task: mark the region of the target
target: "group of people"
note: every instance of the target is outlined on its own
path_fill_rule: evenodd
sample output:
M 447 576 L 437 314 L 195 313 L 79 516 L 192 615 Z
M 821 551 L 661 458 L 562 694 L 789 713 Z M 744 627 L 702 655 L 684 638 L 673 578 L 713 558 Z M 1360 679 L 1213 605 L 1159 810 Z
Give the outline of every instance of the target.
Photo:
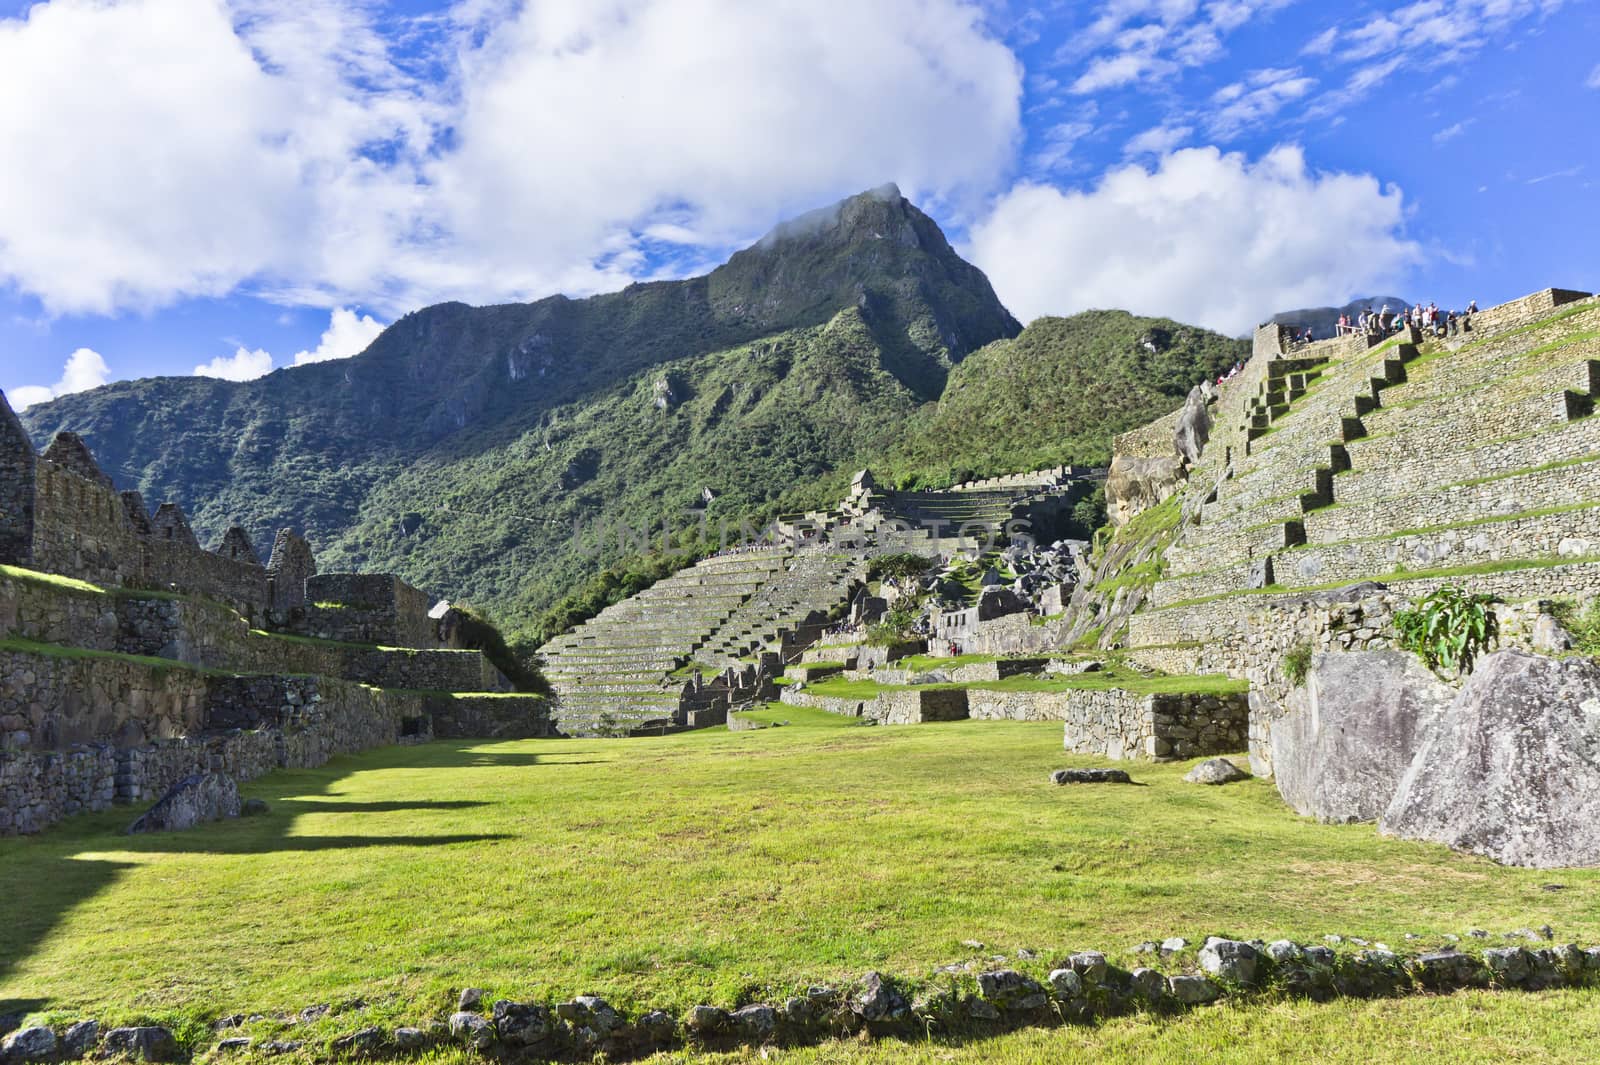
M 1476 300 L 1471 300 L 1463 313 L 1453 309 L 1443 311 L 1432 301 L 1426 306 L 1405 307 L 1398 313 L 1394 313 L 1386 303 L 1377 313 L 1368 308 L 1353 318 L 1348 314 L 1341 314 L 1336 327 L 1337 335 L 1356 335 L 1385 336 L 1413 327 L 1438 337 L 1456 335 L 1470 328 L 1470 319 L 1478 310 Z M 1311 340 L 1310 330 L 1306 330 L 1301 340 Z
M 1231 367 L 1217 378 L 1216 383 L 1219 386 L 1231 380 L 1240 374 L 1243 370 L 1246 363 L 1242 360 L 1237 362 Z

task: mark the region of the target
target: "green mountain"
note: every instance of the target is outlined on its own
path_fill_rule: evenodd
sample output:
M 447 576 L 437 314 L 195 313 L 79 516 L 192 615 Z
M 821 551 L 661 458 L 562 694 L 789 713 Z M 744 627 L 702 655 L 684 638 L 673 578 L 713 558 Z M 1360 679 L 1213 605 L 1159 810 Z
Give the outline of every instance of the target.
M 1239 356 L 1243 346 L 1205 331 L 1113 313 L 1041 321 L 1021 332 L 980 271 L 957 256 L 935 223 L 889 186 L 792 220 L 702 278 L 635 285 L 606 296 L 476 308 L 451 302 L 406 315 L 355 358 L 286 369 L 245 384 L 186 377 L 120 383 L 30 408 L 23 418 L 40 445 L 62 428 L 81 432 L 118 485 L 182 504 L 205 543 L 238 521 L 263 545 L 281 525 L 305 529 L 324 569 L 393 570 L 414 583 L 487 607 L 513 633 L 532 634 L 540 613 L 618 559 L 639 558 L 641 547 L 625 530 L 708 527 L 712 546 L 720 523 L 834 502 L 854 469 L 869 463 L 911 483 L 963 470 L 982 475 L 1071 461 L 1104 461 L 1110 434 L 1160 415 L 1197 379 Z
M 997 341 L 972 355 L 952 371 L 938 405 L 921 413 L 904 440 L 882 466 L 903 480 L 920 479 L 935 484 L 1066 464 L 1108 465 L 1113 436 L 1141 426 L 1178 406 L 1196 383 L 1249 356 L 1249 343 L 1167 319 L 1138 317 L 1122 311 L 1088 311 L 1068 318 L 1042 317 L 1014 338 Z

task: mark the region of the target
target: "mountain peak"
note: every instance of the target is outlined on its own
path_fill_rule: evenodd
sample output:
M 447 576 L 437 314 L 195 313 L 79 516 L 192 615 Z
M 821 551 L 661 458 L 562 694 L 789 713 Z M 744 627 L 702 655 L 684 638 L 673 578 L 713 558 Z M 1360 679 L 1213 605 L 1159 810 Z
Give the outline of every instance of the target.
M 815 237 L 842 236 L 857 228 L 899 220 L 908 221 L 912 212 L 921 215 L 902 195 L 897 184 L 889 182 L 824 207 L 815 209 L 779 223 L 759 240 L 754 247 L 768 249 L 783 241 Z
M 778 224 L 757 243 L 735 254 L 709 277 L 713 298 L 736 314 L 767 324 L 823 322 L 844 305 L 856 304 L 870 321 L 912 341 L 923 357 L 921 370 L 896 369 L 903 380 L 918 375 L 942 388 L 943 371 L 924 360 L 929 359 L 946 366 L 993 339 L 1014 336 L 1022 328 L 1001 304 L 984 274 L 956 253 L 935 221 L 900 194 L 898 185 L 887 183 Z

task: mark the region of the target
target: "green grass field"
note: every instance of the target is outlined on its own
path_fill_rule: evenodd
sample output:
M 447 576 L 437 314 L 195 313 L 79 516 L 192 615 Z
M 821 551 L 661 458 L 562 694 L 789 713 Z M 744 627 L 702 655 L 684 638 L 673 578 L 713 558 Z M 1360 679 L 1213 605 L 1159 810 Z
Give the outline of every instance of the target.
M 1066 950 L 1092 948 L 1123 955 L 1137 942 L 1177 934 L 1317 938 L 1334 931 L 1406 947 L 1402 937 L 1553 924 L 1560 939 L 1600 943 L 1599 871 L 1513 870 L 1430 846 L 1380 839 L 1370 826 L 1321 826 L 1292 815 L 1266 781 L 1209 789 L 1181 782 L 1187 764 L 1131 766 L 1139 787 L 1052 787 L 1050 769 L 1096 762 L 1062 756 L 1059 725 L 973 722 L 907 727 L 820 727 L 799 707 L 764 711 L 790 727 L 645 739 L 454 743 L 383 749 L 313 771 L 279 772 L 244 789 L 272 804 L 271 814 L 164 836 L 121 837 L 130 809 L 76 818 L 37 837 L 0 841 L 0 1013 L 21 1007 L 48 1018 L 161 1019 L 197 1034 L 208 1019 L 237 1010 L 284 1011 L 363 998 L 365 1009 L 321 1022 L 326 1033 L 441 1016 L 466 984 L 511 997 L 556 998 L 595 992 L 628 1009 L 773 1000 L 815 981 L 847 980 L 875 968 L 915 981 L 948 963 L 1031 948 L 1041 957 L 1016 965 L 1041 972 Z M 1597 999 L 1577 992 L 1343 1004 L 1265 1003 L 1177 1020 L 1124 1019 L 1093 1029 L 1021 1034 L 976 1044 L 892 1049 L 917 1061 L 1068 1060 L 1102 1046 L 1137 1060 L 1192 1060 L 1226 1039 L 1249 1039 L 1261 1059 L 1354 1032 L 1392 1049 L 1414 1031 L 1445 1037 L 1484 1021 L 1499 1045 L 1556 1048 L 1555 1030 L 1593 1043 Z M 889 1049 L 853 1046 L 782 1052 L 798 1061 L 881 1061 Z

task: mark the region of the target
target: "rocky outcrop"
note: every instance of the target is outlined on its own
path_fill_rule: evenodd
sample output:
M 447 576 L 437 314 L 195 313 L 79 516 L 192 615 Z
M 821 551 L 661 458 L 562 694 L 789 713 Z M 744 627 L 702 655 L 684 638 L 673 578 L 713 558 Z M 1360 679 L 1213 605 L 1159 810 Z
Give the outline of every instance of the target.
M 1551 659 L 1516 650 L 1502 650 L 1482 659 L 1447 711 L 1430 719 L 1423 728 L 1419 750 L 1382 817 L 1381 831 L 1396 837 L 1440 842 L 1508 864 L 1541 868 L 1600 865 L 1600 666 L 1586 659 Z
M 1425 669 L 1414 656 L 1398 651 L 1369 651 L 1354 653 L 1323 653 L 1315 656 L 1305 686 L 1290 693 L 1287 713 L 1271 725 L 1272 768 L 1281 796 L 1298 812 L 1325 822 L 1342 823 L 1376 820 L 1383 814 L 1421 744 L 1425 729 L 1450 701 L 1452 691 Z
M 148 811 L 129 826 L 127 834 L 185 830 L 205 822 L 239 817 L 241 805 L 237 785 L 231 776 L 215 773 L 196 773 L 179 781 Z
M 1174 449 L 1186 465 L 1192 467 L 1197 464 L 1209 439 L 1213 421 L 1208 404 L 1207 390 L 1198 384 L 1188 395 L 1174 432 Z
M 1121 526 L 1141 512 L 1159 504 L 1177 492 L 1184 482 L 1185 474 L 1182 458 L 1175 454 L 1170 456 L 1150 457 L 1119 455 L 1115 457 L 1109 471 L 1105 487 L 1107 515 L 1113 525 Z

